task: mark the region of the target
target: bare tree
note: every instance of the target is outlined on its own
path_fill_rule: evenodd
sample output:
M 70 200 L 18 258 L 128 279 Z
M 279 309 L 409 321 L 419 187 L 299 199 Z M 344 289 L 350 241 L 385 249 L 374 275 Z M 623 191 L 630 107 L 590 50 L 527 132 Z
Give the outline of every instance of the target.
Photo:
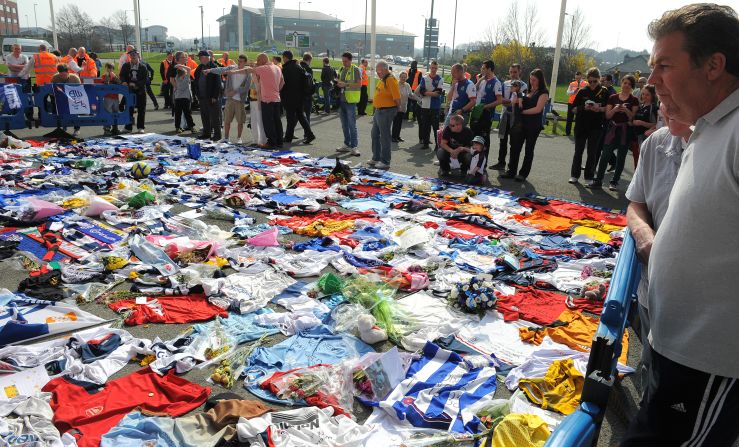
M 59 39 L 63 49 L 74 46 L 82 46 L 93 47 L 93 41 L 94 29 L 90 25 L 92 19 L 86 12 L 82 12 L 77 5 L 69 4 L 62 7 L 56 16 L 57 26 L 59 33 Z
M 120 29 L 124 41 L 124 45 L 129 43 L 129 36 L 133 36 L 133 29 L 132 25 L 128 22 L 128 18 L 126 12 L 122 10 L 117 10 L 111 17 L 118 29 Z
M 113 16 L 109 17 L 105 17 L 100 20 L 100 25 L 106 29 L 105 32 L 107 36 L 108 40 L 108 51 L 113 51 L 113 46 L 114 32 L 117 26 L 115 20 Z
M 538 12 L 536 5 L 530 2 L 526 4 L 522 11 L 519 3 L 514 2 L 509 5 L 508 11 L 499 23 L 498 28 L 499 37 L 501 41 L 514 45 L 518 49 L 516 52 L 519 60 L 522 60 L 523 53 L 522 48 L 532 48 L 538 44 L 540 47 L 543 43 L 543 33 L 539 25 Z
M 586 21 L 585 16 L 579 7 L 573 12 L 567 16 L 563 33 L 563 45 L 566 57 L 572 57 L 585 48 L 592 44 L 590 36 L 590 26 Z

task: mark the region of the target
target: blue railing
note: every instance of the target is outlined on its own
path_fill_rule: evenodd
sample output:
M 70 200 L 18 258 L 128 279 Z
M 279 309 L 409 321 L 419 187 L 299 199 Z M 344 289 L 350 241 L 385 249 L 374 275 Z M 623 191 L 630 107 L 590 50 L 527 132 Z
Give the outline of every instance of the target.
M 618 360 L 622 350 L 622 341 L 630 305 L 637 288 L 640 278 L 639 262 L 636 255 L 635 243 L 627 229 L 626 231 L 605 302 L 599 325 L 593 340 L 580 406 L 576 412 L 568 416 L 555 430 L 546 443 L 545 447 L 584 447 L 593 445 L 597 439 L 599 428 L 604 416 L 609 396 L 615 382 L 617 373 L 616 369 Z

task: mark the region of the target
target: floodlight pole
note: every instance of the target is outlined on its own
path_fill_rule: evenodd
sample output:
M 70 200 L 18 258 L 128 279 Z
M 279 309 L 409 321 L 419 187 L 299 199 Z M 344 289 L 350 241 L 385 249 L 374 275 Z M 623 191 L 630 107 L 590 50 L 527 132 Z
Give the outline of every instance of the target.
M 238 34 L 239 44 L 238 46 L 239 50 L 239 54 L 243 54 L 244 39 L 243 36 L 244 32 L 243 25 L 243 13 L 242 0 L 238 0 L 238 9 L 237 13 L 238 29 Z
M 556 98 L 556 93 L 557 83 L 559 66 L 560 62 L 562 38 L 563 32 L 566 7 L 567 0 L 561 0 L 561 5 L 559 19 L 558 30 L 551 78 L 550 89 L 550 98 Z
M 49 0 L 49 4 L 51 17 L 52 29 L 54 48 L 54 49 L 59 50 L 58 43 L 58 34 L 57 36 L 55 17 L 54 11 L 53 0 Z

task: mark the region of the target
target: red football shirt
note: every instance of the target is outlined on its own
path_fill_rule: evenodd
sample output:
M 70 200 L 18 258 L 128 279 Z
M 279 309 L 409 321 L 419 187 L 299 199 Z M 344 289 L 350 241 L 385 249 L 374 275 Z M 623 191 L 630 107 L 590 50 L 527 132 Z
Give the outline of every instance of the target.
M 207 300 L 204 294 L 194 294 L 186 296 L 171 296 L 149 297 L 146 304 L 136 304 L 136 300 L 122 300 L 109 304 L 109 308 L 116 312 L 129 309 L 131 313 L 125 320 L 126 325 L 138 325 L 148 323 L 165 323 L 169 324 L 193 322 L 210 320 L 218 316 L 225 318 L 229 316 L 228 311 L 212 304 Z
M 43 387 L 43 391 L 53 393 L 50 405 L 54 413 L 53 423 L 62 434 L 68 432 L 76 438 L 79 447 L 99 447 L 101 437 L 117 424 L 131 411 L 138 408 L 150 415 L 158 415 L 181 416 L 196 408 L 206 401 L 210 393 L 210 388 L 201 386 L 174 375 L 174 370 L 161 377 L 149 368 L 145 368 L 122 378 L 100 385 L 61 377 L 53 380 Z

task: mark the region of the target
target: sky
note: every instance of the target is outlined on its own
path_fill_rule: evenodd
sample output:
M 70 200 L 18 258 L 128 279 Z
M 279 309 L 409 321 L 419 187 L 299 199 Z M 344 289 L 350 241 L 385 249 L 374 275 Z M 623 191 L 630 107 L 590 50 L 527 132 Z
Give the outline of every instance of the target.
M 613 2 L 604 15 L 604 3 L 590 0 L 567 0 L 566 11 L 573 12 L 580 7 L 590 27 L 591 48 L 602 51 L 616 46 L 637 51 L 652 48 L 646 32 L 648 23 L 666 11 L 692 2 L 683 0 L 624 0 Z M 142 26 L 159 25 L 167 26 L 169 34 L 180 38 L 200 37 L 200 5 L 204 5 L 204 32 L 206 36 L 218 34 L 217 18 L 238 2 L 231 0 L 140 0 Z M 439 42 L 451 47 L 453 42 L 457 44 L 479 40 L 486 29 L 497 24 L 506 13 L 512 0 L 435 0 L 433 16 L 440 21 Z M 419 49 L 422 45 L 424 19 L 431 13 L 431 0 L 398 1 L 394 0 L 376 0 L 378 25 L 395 26 L 418 35 L 415 46 Z M 276 0 L 276 8 L 320 11 L 343 19 L 342 30 L 365 23 L 365 2 L 361 0 L 316 0 L 310 1 Z M 96 0 L 53 0 L 54 7 L 57 11 L 67 4 L 76 4 L 96 21 L 111 15 L 118 9 L 133 9 L 133 0 L 111 2 Z M 560 0 L 529 0 L 538 10 L 539 25 L 545 37 L 544 45 L 555 46 Z M 34 9 L 35 3 L 38 26 L 50 28 L 50 16 L 49 3 L 45 0 L 18 0 L 20 26 L 35 26 Z M 262 7 L 262 0 L 243 0 L 243 6 Z M 739 12 L 739 0 L 718 0 L 719 3 L 728 4 Z M 456 37 L 454 33 L 455 2 L 457 6 Z M 371 0 L 369 0 L 367 23 L 371 21 Z M 524 7 L 527 0 L 518 0 L 517 3 Z

